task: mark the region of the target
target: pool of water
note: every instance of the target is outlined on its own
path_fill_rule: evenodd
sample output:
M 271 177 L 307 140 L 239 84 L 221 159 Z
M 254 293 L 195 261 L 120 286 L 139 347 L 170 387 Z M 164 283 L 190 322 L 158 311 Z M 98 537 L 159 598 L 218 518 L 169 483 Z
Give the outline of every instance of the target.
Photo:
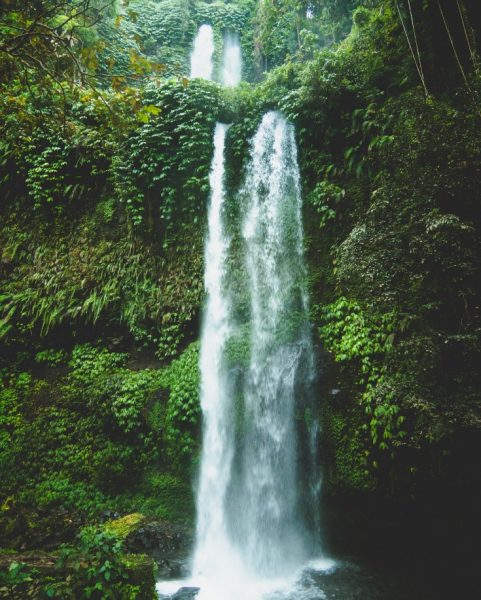
M 402 581 L 402 573 L 391 574 L 368 566 L 357 564 L 351 560 L 330 560 L 322 559 L 310 563 L 290 578 L 274 580 L 247 581 L 242 579 L 236 582 L 223 582 L 221 574 L 218 582 L 204 582 L 186 578 L 181 580 L 162 581 L 158 583 L 157 588 L 160 600 L 188 600 L 192 599 L 199 600 L 414 600 L 428 598 L 420 588 L 417 596 L 417 586 L 411 582 Z M 196 594 L 195 588 L 200 588 Z

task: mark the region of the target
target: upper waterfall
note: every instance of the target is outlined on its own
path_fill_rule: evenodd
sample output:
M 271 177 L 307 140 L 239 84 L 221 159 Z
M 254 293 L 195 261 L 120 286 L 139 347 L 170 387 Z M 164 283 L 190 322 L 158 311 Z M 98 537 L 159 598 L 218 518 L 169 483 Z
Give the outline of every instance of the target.
M 223 61 L 222 76 L 222 84 L 228 87 L 235 87 L 240 83 L 242 75 L 242 56 L 238 32 L 226 32 L 224 36 Z
M 212 80 L 213 76 L 213 56 L 215 48 L 214 45 L 214 39 L 212 26 L 208 24 L 201 25 L 195 38 L 190 58 L 190 78 L 200 78 Z

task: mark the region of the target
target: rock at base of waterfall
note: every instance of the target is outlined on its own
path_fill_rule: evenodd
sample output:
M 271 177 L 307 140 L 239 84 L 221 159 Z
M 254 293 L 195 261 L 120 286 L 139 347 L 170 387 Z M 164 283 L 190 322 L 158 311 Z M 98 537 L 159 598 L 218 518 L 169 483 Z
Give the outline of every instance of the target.
M 157 565 L 158 576 L 164 578 L 181 578 L 187 575 L 188 569 L 188 557 L 193 543 L 191 530 L 180 525 L 171 523 L 152 517 L 147 517 L 139 513 L 133 513 L 117 519 L 109 521 L 105 528 L 123 540 L 125 550 L 132 554 L 144 554 L 152 557 Z
M 187 528 L 153 518 L 147 518 L 126 537 L 125 546 L 130 552 L 146 554 L 152 556 L 158 566 L 158 576 L 168 578 L 178 578 L 186 575 L 188 568 L 188 556 L 192 543 L 192 533 Z
M 171 600 L 194 600 L 198 593 L 201 588 L 195 587 L 181 587 L 171 598 Z

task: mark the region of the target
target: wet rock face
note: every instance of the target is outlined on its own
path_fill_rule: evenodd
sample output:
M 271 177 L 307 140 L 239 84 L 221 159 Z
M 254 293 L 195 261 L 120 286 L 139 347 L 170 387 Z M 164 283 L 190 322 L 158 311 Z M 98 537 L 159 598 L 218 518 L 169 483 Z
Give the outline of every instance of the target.
M 128 552 L 147 554 L 153 558 L 159 567 L 158 575 L 161 578 L 177 578 L 185 574 L 187 558 L 192 544 L 192 534 L 186 527 L 156 520 L 145 520 L 129 533 L 125 540 L 125 547 Z M 194 596 L 185 596 L 189 598 Z
M 196 597 L 198 593 L 200 588 L 196 587 L 183 587 L 176 592 L 171 598 L 171 600 L 192 600 Z

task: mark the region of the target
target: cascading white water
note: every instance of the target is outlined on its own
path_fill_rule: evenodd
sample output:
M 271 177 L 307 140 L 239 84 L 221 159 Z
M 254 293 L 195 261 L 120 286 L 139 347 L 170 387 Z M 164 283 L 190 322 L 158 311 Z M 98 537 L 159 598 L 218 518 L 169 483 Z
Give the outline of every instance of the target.
M 190 74 L 190 78 L 200 78 L 212 80 L 214 67 L 213 62 L 213 57 L 215 49 L 213 30 L 212 26 L 208 24 L 204 24 L 199 27 L 198 33 L 195 38 L 190 58 L 191 69 Z M 242 58 L 238 32 L 228 32 L 224 34 L 223 48 L 222 75 L 221 79 L 223 84 L 228 87 L 235 87 L 240 83 L 242 74 Z
M 205 286 L 207 297 L 204 313 L 201 347 L 200 367 L 201 373 L 201 403 L 204 425 L 197 507 L 196 549 L 194 556 L 193 574 L 204 579 L 203 594 L 210 594 L 209 585 L 215 580 L 217 584 L 224 578 L 233 575 L 232 568 L 237 573 L 235 554 L 232 550 L 227 530 L 225 506 L 227 492 L 231 476 L 231 465 L 234 454 L 234 445 L 228 375 L 225 365 L 225 352 L 232 325 L 232 306 L 228 297 L 226 266 L 230 241 L 225 231 L 223 211 L 225 196 L 224 178 L 225 174 L 225 143 L 228 126 L 217 122 L 214 135 L 214 153 L 210 176 L 211 195 L 208 216 L 208 235 L 205 254 Z M 238 36 L 227 34 L 224 41 L 223 74 L 224 85 L 238 85 L 241 75 L 241 58 Z M 209 48 L 210 58 L 213 53 L 213 45 Z
M 270 112 L 265 115 L 252 143 L 245 184 L 240 196 L 243 248 L 229 257 L 230 242 L 223 221 L 224 185 L 224 152 L 226 125 L 216 125 L 214 158 L 210 177 L 211 189 L 206 250 L 205 282 L 207 294 L 201 344 L 201 402 L 204 420 L 204 432 L 197 504 L 198 517 L 192 581 L 200 587 L 199 600 L 255 600 L 280 583 L 279 579 L 296 572 L 312 552 L 311 539 L 306 530 L 310 478 L 306 475 L 312 467 L 311 447 L 305 441 L 311 429 L 305 424 L 314 374 L 314 358 L 310 333 L 303 248 L 299 175 L 293 127 L 278 113 Z M 246 332 L 247 358 L 241 364 L 233 364 L 228 347 L 239 335 Z M 240 297 L 235 298 L 230 290 L 237 273 L 228 272 L 227 265 L 237 263 L 237 270 L 244 264 L 246 273 Z M 239 305 L 247 302 L 250 308 L 243 322 L 239 321 Z M 304 473 L 298 472 L 302 461 Z
M 208 234 L 205 253 L 205 287 L 207 295 L 201 339 L 200 369 L 201 373 L 201 404 L 204 422 L 203 439 L 197 506 L 196 552 L 194 562 L 194 573 L 200 575 L 209 570 L 212 557 L 225 555 L 229 545 L 226 533 L 225 496 L 230 477 L 233 448 L 229 412 L 228 375 L 224 367 L 224 354 L 231 327 L 231 308 L 226 287 L 226 264 L 229 242 L 223 223 L 223 207 L 225 198 L 224 179 L 225 170 L 224 153 L 227 126 L 217 122 L 214 137 L 214 154 L 210 176 L 211 195 L 208 216 Z
M 208 80 L 212 80 L 213 76 L 213 56 L 215 48 L 214 45 L 214 39 L 212 26 L 208 24 L 201 25 L 195 38 L 190 58 L 190 66 L 191 64 L 190 75 L 191 78 L 202 78 Z
M 226 32 L 224 36 L 223 58 L 222 73 L 222 84 L 228 87 L 235 87 L 240 83 L 242 74 L 242 56 L 238 32 Z
M 308 452 L 303 452 L 298 442 L 299 428 L 297 421 L 305 417 L 314 376 L 314 356 L 310 333 L 303 247 L 300 183 L 294 129 L 279 112 L 269 112 L 264 117 L 252 143 L 251 157 L 244 188 L 246 206 L 242 229 L 245 246 L 245 259 L 250 295 L 250 360 L 244 386 L 245 420 L 245 446 L 240 496 L 243 509 L 237 523 L 239 538 L 248 562 L 263 575 L 278 575 L 298 566 L 310 554 L 302 514 L 306 498 L 302 496 L 301 478 L 306 476 L 312 466 Z M 304 475 L 299 472 L 299 458 L 303 454 Z
M 210 175 L 210 196 L 205 254 L 205 279 L 206 301 L 204 308 L 200 360 L 203 439 L 197 498 L 197 527 L 191 579 L 182 583 L 201 587 L 197 600 L 259 600 L 286 586 L 291 590 L 301 567 L 316 547 L 309 529 L 317 530 L 315 465 L 316 429 L 311 407 L 315 365 L 308 315 L 308 302 L 303 251 L 300 183 L 294 129 L 279 112 L 269 112 L 264 117 L 253 140 L 244 185 L 235 204 L 239 213 L 234 221 L 237 233 L 226 220 L 225 148 L 228 125 L 217 123 L 214 135 L 214 152 Z M 211 26 L 203 25 L 199 30 L 191 57 L 191 77 L 212 78 L 213 35 Z M 225 85 L 236 86 L 241 79 L 241 58 L 238 34 L 225 34 L 222 79 Z M 158 584 L 160 594 L 172 588 Z

